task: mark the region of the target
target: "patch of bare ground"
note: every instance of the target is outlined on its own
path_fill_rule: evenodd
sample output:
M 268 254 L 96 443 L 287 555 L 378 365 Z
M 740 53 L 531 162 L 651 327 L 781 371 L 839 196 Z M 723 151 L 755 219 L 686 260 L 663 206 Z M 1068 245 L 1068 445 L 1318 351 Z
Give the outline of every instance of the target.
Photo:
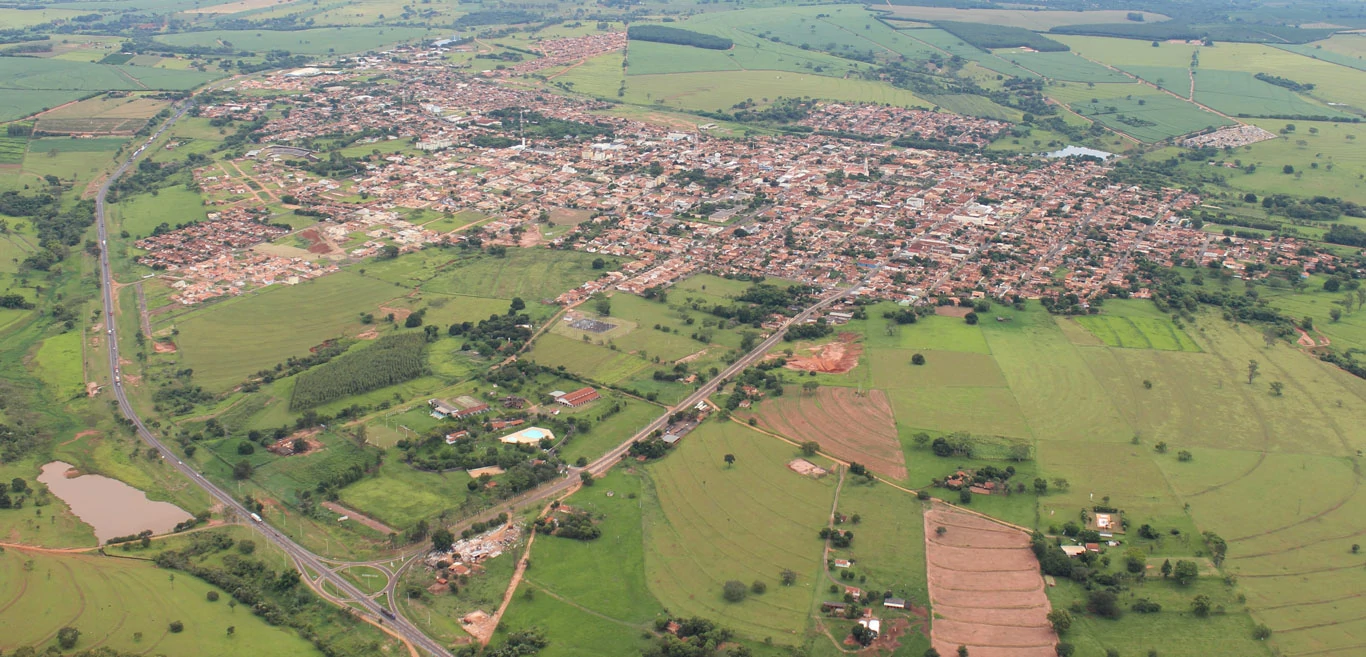
M 855 341 L 857 336 L 850 333 L 842 333 L 837 341 L 801 350 L 788 360 L 785 368 L 800 371 L 840 374 L 847 373 L 857 366 L 863 347 Z
M 935 306 L 935 315 L 961 318 L 965 317 L 969 313 L 973 311 L 973 308 L 969 307 L 947 305 Z
M 841 460 L 861 463 L 875 472 L 896 480 L 904 480 L 907 476 L 904 453 L 900 444 L 890 402 L 881 390 L 859 391 L 853 388 L 825 387 L 810 394 L 795 388 L 783 396 L 766 400 L 759 404 L 754 416 L 764 428 L 799 442 L 814 441 L 820 445 L 821 450 Z
M 1050 609 L 1037 561 L 1029 547 L 1028 537 L 1022 532 L 944 505 L 936 505 L 924 515 L 930 600 L 935 611 L 931 634 L 933 646 L 943 655 L 956 654 L 958 645 L 967 646 L 973 657 L 1052 657 L 1058 639 L 1045 618 Z
M 323 502 L 322 506 L 332 511 L 370 528 L 378 532 L 384 536 L 389 536 L 397 531 L 374 519 L 359 513 L 353 510 L 336 503 L 328 501 L 329 502 Z
M 156 340 L 153 344 L 155 353 L 175 353 L 179 350 L 173 342 L 165 340 Z

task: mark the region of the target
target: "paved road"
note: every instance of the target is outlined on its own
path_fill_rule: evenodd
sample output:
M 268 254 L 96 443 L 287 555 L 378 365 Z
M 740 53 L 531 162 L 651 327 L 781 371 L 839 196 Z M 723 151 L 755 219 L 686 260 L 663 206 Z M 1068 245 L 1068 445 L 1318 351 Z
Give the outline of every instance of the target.
M 184 463 L 150 431 L 129 402 L 121 381 L 121 369 L 113 291 L 114 284 L 106 243 L 108 232 L 105 213 L 105 200 L 110 187 L 127 171 L 161 134 L 183 116 L 191 105 L 185 104 L 142 145 L 137 148 L 100 187 L 96 199 L 96 222 L 101 246 L 100 264 L 104 313 L 108 330 L 107 340 L 109 365 L 113 378 L 112 387 L 121 411 L 134 425 L 140 438 L 159 452 L 165 461 L 223 505 L 243 518 L 252 517 L 252 513 L 233 497 Z M 330 570 L 318 557 L 266 523 L 252 521 L 252 526 L 266 539 L 287 553 L 300 568 L 310 570 L 367 611 L 373 618 L 413 644 L 434 655 L 448 657 L 452 655 L 440 643 L 427 636 L 402 618 L 382 618 L 393 612 L 383 608 L 344 577 Z

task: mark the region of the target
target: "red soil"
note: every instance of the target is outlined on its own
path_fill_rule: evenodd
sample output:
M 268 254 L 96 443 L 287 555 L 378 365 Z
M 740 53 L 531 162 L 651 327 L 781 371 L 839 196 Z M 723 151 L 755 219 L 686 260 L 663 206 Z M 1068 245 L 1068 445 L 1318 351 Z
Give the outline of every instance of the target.
M 959 645 L 966 645 L 974 657 L 1053 657 L 1057 637 L 1045 619 L 1050 608 L 1036 559 L 1028 546 L 1028 538 L 1024 533 L 950 507 L 936 506 L 924 515 L 930 600 L 936 613 L 932 629 L 932 644 L 942 655 L 955 654 Z M 943 535 L 936 533 L 938 527 L 946 529 Z
M 804 350 L 808 354 L 799 354 L 790 359 L 786 365 L 788 369 L 840 374 L 849 372 L 856 367 L 863 348 L 855 342 L 856 335 L 846 333 L 840 335 L 840 340 Z
M 894 479 L 904 479 L 906 475 L 905 462 L 891 407 L 885 393 L 879 390 L 870 390 L 861 395 L 854 388 L 826 387 L 809 394 L 794 389 L 782 397 L 766 400 L 759 405 L 756 416 L 762 427 L 799 442 L 816 441 L 823 451 L 842 460 L 859 462 L 875 472 Z

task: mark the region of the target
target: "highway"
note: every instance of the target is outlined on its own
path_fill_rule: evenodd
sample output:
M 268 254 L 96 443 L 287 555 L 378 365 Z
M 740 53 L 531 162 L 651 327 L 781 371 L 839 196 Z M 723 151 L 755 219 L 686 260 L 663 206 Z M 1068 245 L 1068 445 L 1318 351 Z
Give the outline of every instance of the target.
M 141 439 L 157 451 L 165 461 L 219 502 L 242 518 L 251 518 L 255 515 L 231 495 L 208 480 L 181 460 L 149 430 L 128 400 L 122 381 L 113 290 L 114 286 L 107 244 L 108 232 L 105 209 L 105 199 L 110 188 L 160 136 L 187 112 L 192 104 L 184 104 L 142 145 L 137 148 L 104 182 L 97 191 L 95 215 L 100 245 L 100 266 L 104 315 L 106 323 L 109 367 L 113 379 L 111 385 L 121 411 L 132 423 Z M 454 657 L 440 643 L 427 636 L 404 619 L 388 617 L 392 612 L 383 608 L 344 577 L 334 572 L 315 555 L 264 522 L 249 522 L 266 540 L 277 546 L 294 560 L 308 579 L 311 571 L 369 611 L 375 621 L 388 626 L 394 633 L 433 655 Z
M 106 340 L 112 388 L 122 414 L 131 422 L 140 438 L 159 453 L 166 462 L 224 506 L 244 519 L 253 518 L 249 524 L 265 539 L 288 554 L 305 576 L 323 596 L 341 605 L 349 602 L 321 592 L 321 583 L 325 581 L 368 612 L 371 620 L 386 626 L 394 633 L 430 654 L 441 657 L 454 657 L 440 643 L 423 633 L 398 613 L 395 591 L 399 574 L 411 564 L 411 559 L 391 577 L 386 589 L 389 605 L 386 609 L 333 569 L 338 565 L 325 561 L 266 523 L 255 519 L 256 515 L 231 495 L 182 462 L 145 424 L 129 401 L 122 382 L 114 296 L 115 285 L 108 254 L 105 200 L 110 187 L 128 171 L 151 145 L 190 109 L 192 103 L 186 102 L 105 180 L 98 190 L 95 213 L 100 249 L 101 292 L 107 333 Z M 604 473 L 624 457 L 633 443 L 666 426 L 673 412 L 695 406 L 713 394 L 721 384 L 762 358 L 783 336 L 789 326 L 803 322 L 822 309 L 830 306 L 857 289 L 856 285 L 834 290 L 792 318 L 753 349 L 703 385 L 672 409 L 668 409 L 648 425 L 584 468 L 572 468 L 566 477 L 535 489 L 486 511 L 482 516 L 487 517 L 502 511 L 512 512 L 516 507 L 564 495 L 581 484 L 577 473 L 585 470 L 596 476 Z M 455 527 L 456 532 L 475 521 L 478 517 L 467 519 Z M 420 557 L 423 551 L 410 558 Z M 317 573 L 316 581 L 310 574 Z

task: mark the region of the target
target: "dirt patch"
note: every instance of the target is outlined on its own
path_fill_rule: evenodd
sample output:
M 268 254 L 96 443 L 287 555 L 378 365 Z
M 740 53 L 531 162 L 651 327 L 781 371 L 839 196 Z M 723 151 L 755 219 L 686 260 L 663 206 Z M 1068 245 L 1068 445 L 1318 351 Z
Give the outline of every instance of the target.
M 593 216 L 591 210 L 560 208 L 549 210 L 550 220 L 553 225 L 576 225 L 584 222 L 588 220 Z
M 973 308 L 953 305 L 943 305 L 935 307 L 935 315 L 959 318 L 965 317 L 968 313 L 973 312 Z
M 904 453 L 900 443 L 890 402 L 882 390 L 859 391 L 853 388 L 839 387 L 820 388 L 814 393 L 806 393 L 794 386 L 781 397 L 763 401 L 751 417 L 757 418 L 759 426 L 799 442 L 816 441 L 821 450 L 841 460 L 859 462 L 875 472 L 893 479 L 902 480 L 907 476 Z
M 335 248 L 323 238 L 316 228 L 308 228 L 296 234 L 297 237 L 307 241 L 309 245 L 306 250 L 310 253 L 317 254 L 328 254 L 334 252 Z
M 356 338 L 362 340 L 373 340 L 378 338 L 380 333 L 375 329 L 369 329 L 357 335 Z
M 856 337 L 852 334 L 841 334 L 839 341 L 805 349 L 798 353 L 788 360 L 786 368 L 799 371 L 809 371 L 838 374 L 847 373 L 857 366 L 859 357 L 863 350 L 862 345 L 855 342 Z
M 323 502 L 322 506 L 338 514 L 349 517 L 349 519 L 371 528 L 385 536 L 396 533 L 394 529 L 390 528 L 377 520 L 364 515 L 333 502 Z
M 496 622 L 489 614 L 481 610 L 476 610 L 460 618 L 463 629 L 481 643 L 487 643 L 491 638 L 496 627 Z
M 829 473 L 824 469 L 804 459 L 794 459 L 787 464 L 788 468 L 799 474 L 818 478 L 824 476 Z
M 158 341 L 154 341 L 154 353 L 175 353 L 179 350 L 174 343 L 170 341 L 156 340 Z
M 709 348 L 707 348 L 677 360 L 674 364 L 685 364 L 699 359 L 709 351 Z
M 93 398 L 99 394 L 100 386 L 95 382 L 86 382 L 86 391 L 87 397 Z
M 392 314 L 396 322 L 403 322 L 413 311 L 410 309 L 398 308 L 381 305 L 378 310 L 380 316 L 385 317 Z
M 294 442 L 301 439 L 305 441 L 307 449 L 299 454 L 313 453 L 325 447 L 317 438 L 321 431 L 319 427 L 296 432 L 273 443 L 268 449 L 274 453 L 287 456 L 296 454 L 294 447 Z
M 942 654 L 954 654 L 960 644 L 967 646 L 972 654 L 993 657 L 1052 657 L 1057 639 L 1046 618 L 1050 608 L 1039 567 L 1024 533 L 986 519 L 943 505 L 937 505 L 924 515 L 930 599 L 936 615 L 931 632 L 932 645 Z

